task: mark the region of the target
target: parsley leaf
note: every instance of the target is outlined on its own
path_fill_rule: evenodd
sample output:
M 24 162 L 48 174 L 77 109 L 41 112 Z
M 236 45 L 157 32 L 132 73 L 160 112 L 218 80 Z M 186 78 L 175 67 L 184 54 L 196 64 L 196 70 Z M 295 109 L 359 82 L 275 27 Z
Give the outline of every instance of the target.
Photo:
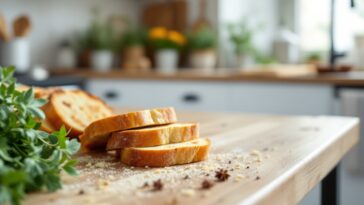
M 63 126 L 59 131 L 49 134 L 39 130 L 40 124 L 39 120 L 46 118 L 40 107 L 48 101 L 41 99 L 35 99 L 33 89 L 22 92 L 15 89 L 16 85 L 16 81 L 13 75 L 14 71 L 14 67 L 0 67 L 0 204 L 9 203 L 16 205 L 20 204 L 27 192 L 43 190 L 54 191 L 62 187 L 60 176 L 62 170 L 71 175 L 75 175 L 78 173 L 74 167 L 77 161 L 70 157 L 79 150 L 80 146 L 77 140 L 67 140 L 67 131 Z

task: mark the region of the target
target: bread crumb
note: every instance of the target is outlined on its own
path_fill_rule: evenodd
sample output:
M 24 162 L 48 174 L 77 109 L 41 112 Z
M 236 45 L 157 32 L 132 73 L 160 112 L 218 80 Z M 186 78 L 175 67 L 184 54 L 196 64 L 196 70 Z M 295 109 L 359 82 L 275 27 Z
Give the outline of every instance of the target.
M 262 160 L 262 155 L 260 151 L 256 150 L 252 150 L 250 154 L 251 154 L 251 155 L 256 157 L 255 161 L 257 162 L 261 162 Z
M 98 184 L 98 188 L 100 189 L 104 189 L 108 187 L 109 183 L 107 180 L 103 179 L 99 179 L 97 183 Z
M 94 164 L 94 167 L 99 168 L 107 168 L 107 163 L 103 162 L 98 162 Z
M 245 178 L 245 176 L 243 175 L 239 174 L 235 177 L 234 181 L 237 182 L 242 181 L 240 180 Z
M 156 169 L 155 171 L 154 169 L 154 173 L 159 174 L 161 173 L 161 170 L 160 169 Z
M 182 188 L 181 193 L 183 196 L 191 197 L 195 195 L 196 193 L 196 191 L 192 189 L 183 189 Z

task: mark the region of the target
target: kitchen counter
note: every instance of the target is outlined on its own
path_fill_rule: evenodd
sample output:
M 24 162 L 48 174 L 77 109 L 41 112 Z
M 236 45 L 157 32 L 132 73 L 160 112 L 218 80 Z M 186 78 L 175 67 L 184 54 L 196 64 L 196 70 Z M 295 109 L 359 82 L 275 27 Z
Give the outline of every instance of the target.
M 122 165 L 112 157 L 96 153 L 94 157 L 80 155 L 78 168 L 80 173 L 77 177 L 64 176 L 63 180 L 65 184 L 62 190 L 54 193 L 39 193 L 31 194 L 26 200 L 24 204 L 169 204 L 236 204 L 240 202 L 244 204 L 296 204 L 337 165 L 343 157 L 359 140 L 359 120 L 355 118 L 333 117 L 310 117 L 250 115 L 219 113 L 210 113 L 182 112 L 178 114 L 181 121 L 195 121 L 201 123 L 201 136 L 210 138 L 212 142 L 212 149 L 209 159 L 204 162 L 164 168 L 135 168 Z M 335 199 L 332 183 L 337 183 L 331 176 L 329 184 L 324 183 L 323 188 L 330 201 Z M 215 172 L 222 168 L 228 170 L 230 177 L 225 182 L 216 182 Z M 160 178 L 164 186 L 161 191 L 153 191 L 152 183 Z M 203 180 L 208 180 L 214 185 L 210 188 L 201 189 Z
M 162 73 L 156 72 L 136 73 L 126 72 L 118 70 L 114 70 L 106 72 L 100 72 L 89 70 L 56 70 L 52 71 L 52 74 L 58 76 L 76 76 L 94 79 L 112 79 L 135 80 L 147 80 L 170 81 L 207 81 L 236 82 L 254 82 L 263 83 L 267 82 L 272 83 L 289 83 L 312 84 L 323 84 L 339 86 L 360 87 L 364 87 L 364 72 L 351 72 L 343 73 L 321 74 L 316 74 L 304 76 L 286 76 L 254 75 L 246 74 L 236 71 L 228 71 L 228 69 L 224 70 L 221 69 L 214 72 L 208 72 L 188 70 L 184 70 L 172 73 Z

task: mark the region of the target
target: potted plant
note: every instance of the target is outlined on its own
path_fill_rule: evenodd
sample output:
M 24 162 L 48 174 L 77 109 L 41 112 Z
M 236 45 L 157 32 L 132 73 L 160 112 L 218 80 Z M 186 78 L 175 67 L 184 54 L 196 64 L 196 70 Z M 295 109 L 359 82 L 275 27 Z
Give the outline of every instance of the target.
M 145 55 L 145 47 L 147 38 L 147 34 L 145 30 L 138 28 L 131 28 L 129 29 L 123 33 L 121 40 L 121 44 L 123 52 L 122 64 L 122 68 L 126 69 L 127 70 L 131 70 L 140 69 L 145 71 L 150 69 L 150 61 Z
M 190 53 L 189 58 L 190 66 L 194 68 L 210 69 L 214 67 L 215 67 L 217 60 L 215 48 L 216 46 L 217 39 L 215 31 L 207 27 L 204 27 L 196 31 L 187 34 L 188 48 Z
M 232 44 L 233 44 L 234 48 L 234 52 L 236 56 L 236 64 L 238 68 L 245 68 L 253 65 L 256 55 L 255 57 L 256 52 L 252 43 L 253 35 L 253 31 L 249 29 L 247 25 L 243 22 L 244 23 L 234 24 L 228 24 L 228 29 L 229 39 Z
M 113 62 L 113 52 L 115 44 L 114 43 L 114 36 L 112 28 L 109 24 L 105 23 L 97 22 L 97 21 L 92 23 L 89 29 L 91 47 L 92 51 L 91 56 L 91 67 L 94 69 L 101 71 L 106 71 L 111 69 Z
M 113 51 L 115 48 L 115 39 L 112 27 L 108 24 L 99 22 L 95 20 L 90 25 L 85 32 L 78 37 L 78 46 L 81 52 L 81 61 L 84 61 L 84 65 L 85 64 L 96 70 L 102 71 L 106 71 L 111 69 L 113 62 Z
M 322 58 L 322 56 L 320 52 L 316 51 L 312 52 L 309 52 L 306 57 L 306 63 L 311 64 L 317 66 L 319 66 L 321 62 Z
M 157 27 L 150 29 L 148 36 L 151 46 L 156 50 L 155 57 L 156 67 L 158 70 L 168 72 L 176 70 L 179 58 L 179 50 L 182 49 L 186 42 L 185 36 L 176 31 L 170 30 L 163 27 Z

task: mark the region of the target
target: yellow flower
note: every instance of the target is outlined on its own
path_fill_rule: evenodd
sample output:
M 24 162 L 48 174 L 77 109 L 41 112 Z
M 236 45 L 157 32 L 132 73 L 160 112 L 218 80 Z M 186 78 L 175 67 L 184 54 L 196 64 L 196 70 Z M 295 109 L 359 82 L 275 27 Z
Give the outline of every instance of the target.
M 166 28 L 162 27 L 155 27 L 151 29 L 150 30 L 148 35 L 150 39 L 163 39 L 167 38 L 167 34 L 168 32 Z
M 172 31 L 174 30 L 168 32 L 168 39 L 180 45 L 184 45 L 186 42 L 186 38 L 180 33 L 176 31 Z

